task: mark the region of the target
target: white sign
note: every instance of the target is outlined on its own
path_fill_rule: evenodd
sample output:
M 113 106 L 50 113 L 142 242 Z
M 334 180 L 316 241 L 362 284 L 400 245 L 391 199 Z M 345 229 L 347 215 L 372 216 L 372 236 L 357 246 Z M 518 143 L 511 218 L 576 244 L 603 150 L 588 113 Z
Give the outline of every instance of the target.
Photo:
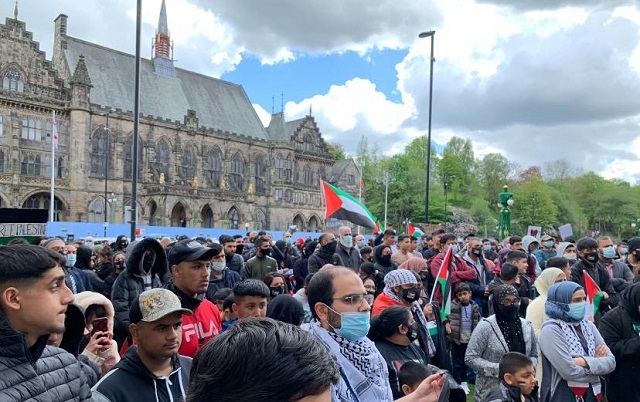
M 560 236 L 564 239 L 568 237 L 573 236 L 573 233 L 571 224 L 566 224 L 564 225 L 563 225 L 558 228 Z
M 47 223 L 0 223 L 0 237 L 14 237 L 37 236 L 46 236 L 47 232 Z
M 536 238 L 539 243 L 542 235 L 542 228 L 539 226 L 528 226 L 527 234 Z

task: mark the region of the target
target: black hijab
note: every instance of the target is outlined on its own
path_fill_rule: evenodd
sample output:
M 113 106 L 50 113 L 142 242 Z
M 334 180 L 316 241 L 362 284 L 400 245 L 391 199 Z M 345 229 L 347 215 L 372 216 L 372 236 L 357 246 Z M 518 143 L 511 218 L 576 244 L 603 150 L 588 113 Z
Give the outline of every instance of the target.
M 620 297 L 620 304 L 631 317 L 633 319 L 636 321 L 640 321 L 640 311 L 637 309 L 640 305 L 640 283 L 635 283 L 628 287 L 621 292 Z
M 287 294 L 281 294 L 272 299 L 268 304 L 266 316 L 270 318 L 297 326 L 300 326 L 304 317 L 304 312 L 302 304 L 293 297 Z
M 521 321 L 518 313 L 519 309 L 519 301 L 518 291 L 512 285 L 500 285 L 493 289 L 492 294 L 492 301 L 497 323 L 507 344 L 509 351 L 526 354 L 526 345 L 524 339 Z M 511 305 L 505 306 L 501 304 L 501 300 L 510 295 L 516 296 L 518 299 L 517 305 Z

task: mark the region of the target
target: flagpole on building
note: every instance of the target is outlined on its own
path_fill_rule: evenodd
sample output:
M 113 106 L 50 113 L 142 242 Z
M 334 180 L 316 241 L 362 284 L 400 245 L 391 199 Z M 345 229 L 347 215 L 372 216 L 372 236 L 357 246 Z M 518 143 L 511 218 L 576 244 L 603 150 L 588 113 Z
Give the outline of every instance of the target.
M 55 150 L 57 146 L 58 134 L 56 118 L 55 113 L 55 109 L 52 112 L 52 123 L 51 146 L 51 164 L 50 187 L 50 196 L 49 217 L 49 221 L 54 222 L 54 215 L 55 207 L 54 203 L 55 199 Z

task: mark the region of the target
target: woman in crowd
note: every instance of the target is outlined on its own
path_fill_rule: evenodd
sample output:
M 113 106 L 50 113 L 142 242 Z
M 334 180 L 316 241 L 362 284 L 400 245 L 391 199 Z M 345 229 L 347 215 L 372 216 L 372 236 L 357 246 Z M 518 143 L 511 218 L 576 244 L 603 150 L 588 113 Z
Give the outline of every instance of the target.
M 304 312 L 302 304 L 292 296 L 284 293 L 273 298 L 268 304 L 266 316 L 273 319 L 291 324 L 299 327 L 302 323 L 304 318 Z
M 77 248 L 76 254 L 77 258 L 75 263 L 75 267 L 82 270 L 89 279 L 93 291 L 98 293 L 110 299 L 110 288 L 107 289 L 105 282 L 101 279 L 93 269 L 92 256 L 92 251 L 90 247 L 82 246 Z
M 281 294 L 289 294 L 289 287 L 287 283 L 287 279 L 284 275 L 276 273 L 272 273 L 264 276 L 263 282 L 269 287 L 270 291 L 270 298 L 272 299 Z
M 384 277 L 388 273 L 392 271 L 397 269 L 397 267 L 391 260 L 392 251 L 390 246 L 385 245 L 381 245 L 375 248 L 375 269 Z
M 113 251 L 111 247 L 107 246 L 103 246 L 97 253 L 97 266 L 94 267 L 99 277 L 103 280 L 109 276 L 113 271 Z
M 492 290 L 492 299 L 494 314 L 480 321 L 471 336 L 465 357 L 465 362 L 467 366 L 477 371 L 474 400 L 476 402 L 483 402 L 493 387 L 499 383 L 499 361 L 506 352 L 519 352 L 531 358 L 535 366 L 537 362 L 537 350 L 535 334 L 530 323 L 519 316 L 520 300 L 517 289 L 510 285 L 500 285 Z
M 541 328 L 539 339 L 544 373 L 541 386 L 541 402 L 562 402 L 576 400 L 586 402 L 595 402 L 601 400 L 602 389 L 600 377 L 610 373 L 615 369 L 615 358 L 608 348 L 594 324 L 585 319 L 586 297 L 584 289 L 576 283 L 567 281 L 552 285 L 549 289 L 545 309 L 548 318 Z

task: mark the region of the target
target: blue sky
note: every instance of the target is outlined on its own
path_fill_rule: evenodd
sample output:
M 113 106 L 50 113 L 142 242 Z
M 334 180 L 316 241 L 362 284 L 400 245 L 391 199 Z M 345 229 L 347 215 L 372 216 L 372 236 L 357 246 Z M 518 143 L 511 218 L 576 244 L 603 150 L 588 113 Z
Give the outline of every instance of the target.
M 436 29 L 433 101 L 433 140 L 439 150 L 454 136 L 471 139 L 477 158 L 490 153 L 501 153 L 524 168 L 566 158 L 580 171 L 593 170 L 607 177 L 640 182 L 640 9 L 636 0 L 518 0 L 304 0 L 166 0 L 169 27 L 173 40 L 177 66 L 243 85 L 262 121 L 267 125 L 275 96 L 275 112 L 281 109 L 280 93 L 284 93 L 285 118 L 294 119 L 307 115 L 310 104 L 324 140 L 341 144 L 347 152 L 354 153 L 362 134 L 387 154 L 399 152 L 414 139 L 427 133 L 429 40 L 417 39 L 418 32 Z M 53 21 L 59 13 L 67 13 L 69 35 L 129 53 L 134 53 L 135 2 L 128 0 L 20 0 L 20 16 L 50 59 L 53 39 Z M 148 58 L 162 0 L 143 0 L 142 52 Z M 0 2 L 0 13 L 12 17 L 14 2 Z

